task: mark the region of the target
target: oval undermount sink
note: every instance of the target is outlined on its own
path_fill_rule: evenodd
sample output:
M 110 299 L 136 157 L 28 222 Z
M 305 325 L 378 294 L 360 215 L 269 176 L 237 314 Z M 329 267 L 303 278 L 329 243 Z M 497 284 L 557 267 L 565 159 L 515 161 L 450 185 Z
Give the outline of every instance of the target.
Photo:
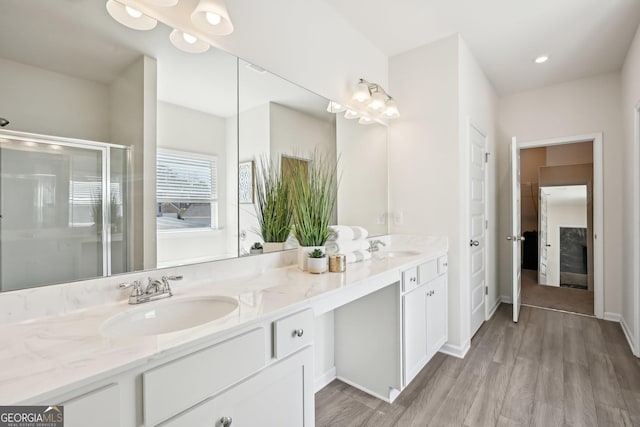
M 389 258 L 406 257 L 419 255 L 421 253 L 417 251 L 407 250 L 384 250 L 386 251 L 382 251 L 378 252 L 379 256 Z
M 198 298 L 167 300 L 156 303 L 144 303 L 139 307 L 116 315 L 106 320 L 102 326 L 102 333 L 107 336 L 118 337 L 128 337 L 156 335 L 184 330 L 220 319 L 231 313 L 238 307 L 238 303 L 235 299 L 226 297 L 204 297 Z

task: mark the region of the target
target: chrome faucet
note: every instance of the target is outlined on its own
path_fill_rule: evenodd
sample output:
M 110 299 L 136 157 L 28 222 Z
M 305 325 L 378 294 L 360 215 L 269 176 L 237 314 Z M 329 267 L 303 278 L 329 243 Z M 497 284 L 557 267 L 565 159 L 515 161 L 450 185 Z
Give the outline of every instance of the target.
M 380 250 L 380 249 L 379 245 L 386 246 L 386 245 L 383 241 L 379 240 L 370 240 L 369 243 L 370 246 L 368 250 L 370 252 L 375 252 Z
M 124 289 L 131 287 L 132 289 L 129 299 L 129 304 L 139 304 L 165 298 L 172 296 L 170 281 L 182 280 L 183 276 L 163 276 L 160 280 L 149 277 L 147 287 L 143 291 L 141 281 L 137 280 L 132 283 L 120 283 L 117 288 Z

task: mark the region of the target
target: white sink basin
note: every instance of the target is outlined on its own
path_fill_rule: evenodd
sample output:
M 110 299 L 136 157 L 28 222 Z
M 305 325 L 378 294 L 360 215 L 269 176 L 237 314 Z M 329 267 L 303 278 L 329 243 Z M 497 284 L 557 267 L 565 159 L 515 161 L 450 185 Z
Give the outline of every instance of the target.
M 385 251 L 380 251 L 377 253 L 379 257 L 389 258 L 406 257 L 419 255 L 421 253 L 417 251 L 407 250 L 383 250 Z
M 234 311 L 239 303 L 234 299 L 226 297 L 203 297 L 201 298 L 179 299 L 173 300 L 169 299 L 159 302 L 144 303 L 139 307 L 116 315 L 106 320 L 102 326 L 102 333 L 107 336 L 118 337 L 124 337 L 156 335 L 183 330 L 214 321 L 222 318 Z

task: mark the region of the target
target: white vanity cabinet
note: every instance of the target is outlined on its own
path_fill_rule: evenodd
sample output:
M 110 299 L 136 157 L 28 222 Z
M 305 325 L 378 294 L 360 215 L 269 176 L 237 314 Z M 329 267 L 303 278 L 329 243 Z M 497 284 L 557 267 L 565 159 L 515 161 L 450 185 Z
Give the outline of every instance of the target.
M 400 275 L 400 282 L 381 289 L 335 310 L 335 360 L 338 379 L 391 403 L 426 364 L 448 339 L 447 324 L 447 255 L 442 254 L 402 271 Z
M 64 409 L 64 425 L 67 427 L 85 427 L 90 424 L 93 427 L 111 427 L 120 425 L 120 393 L 118 384 L 109 384 L 98 389 L 72 399 L 63 403 Z
M 307 346 L 228 390 L 184 412 L 162 424 L 163 427 L 224 427 L 247 426 L 312 427 L 314 422 L 313 393 L 313 349 Z
M 300 427 L 313 425 L 313 354 L 311 346 L 313 339 L 313 310 L 307 309 L 276 320 L 262 328 L 258 328 L 202 351 L 163 365 L 144 373 L 144 403 L 145 425 L 219 427 L 264 425 Z M 265 358 L 265 330 L 271 330 L 272 336 Z
M 402 297 L 403 313 L 403 386 L 407 386 L 439 349 L 446 343 L 448 335 L 447 308 L 447 267 L 446 254 L 421 264 L 417 267 L 417 286 L 409 286 L 410 291 L 404 293 Z

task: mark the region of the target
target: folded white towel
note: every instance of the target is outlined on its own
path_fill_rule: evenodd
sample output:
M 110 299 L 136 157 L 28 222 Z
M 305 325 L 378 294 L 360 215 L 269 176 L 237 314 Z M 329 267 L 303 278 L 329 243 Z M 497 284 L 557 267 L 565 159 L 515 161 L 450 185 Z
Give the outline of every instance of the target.
M 345 255 L 347 264 L 348 263 L 353 263 L 366 260 L 371 259 L 372 256 L 370 252 L 366 251 L 356 251 L 354 252 L 350 252 Z
M 327 241 L 325 245 L 327 254 L 342 253 L 344 254 L 352 252 L 361 251 L 365 251 L 370 247 L 368 240 L 362 239 L 357 240 L 349 240 Z
M 333 232 L 332 236 L 330 236 L 329 240 L 336 241 L 342 241 L 365 239 L 368 237 L 368 232 L 365 228 L 358 226 L 354 226 L 336 225 L 334 226 L 330 226 L 330 228 Z

